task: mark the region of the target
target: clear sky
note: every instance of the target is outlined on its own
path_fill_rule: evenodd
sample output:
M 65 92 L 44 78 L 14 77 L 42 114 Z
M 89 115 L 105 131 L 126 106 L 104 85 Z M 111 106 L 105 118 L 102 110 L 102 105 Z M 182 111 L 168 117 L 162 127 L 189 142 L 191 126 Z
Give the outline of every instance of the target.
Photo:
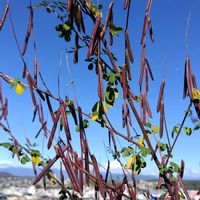
M 199 57 L 200 47 L 200 33 L 199 18 L 200 0 L 195 0 L 191 1 L 187 0 L 172 0 L 164 1 L 154 0 L 150 14 L 152 21 L 153 29 L 156 43 L 152 44 L 147 33 L 147 56 L 151 65 L 155 78 L 154 82 L 150 81 L 149 101 L 154 117 L 151 124 L 159 125 L 159 115 L 155 113 L 160 84 L 164 76 L 164 65 L 166 65 L 166 74 L 165 107 L 169 131 L 170 133 L 173 126 L 182 121 L 183 115 L 189 103 L 189 99 L 182 100 L 183 88 L 184 65 L 186 57 L 189 53 L 191 60 L 192 70 L 196 76 L 198 86 L 200 83 Z M 67 43 L 58 37 L 55 27 L 59 22 L 53 14 L 49 14 L 43 9 L 37 9 L 34 13 L 34 26 L 38 57 L 40 70 L 43 75 L 46 82 L 53 94 L 57 95 L 57 76 L 59 69 L 59 63 L 61 58 L 62 62 L 60 69 L 61 73 L 61 94 L 63 98 L 66 94 L 73 100 L 74 96 L 71 86 L 66 86 L 71 80 L 68 75 L 65 60 L 65 49 L 70 50 L 73 44 Z M 33 109 L 28 88 L 23 95 L 16 95 L 14 90 L 9 89 L 9 85 L 2 82 L 3 88 L 3 94 L 9 98 L 9 119 L 13 133 L 23 143 L 27 136 L 32 142 L 36 133 L 40 127 L 40 123 L 31 123 Z M 93 105 L 98 99 L 96 88 L 97 86 L 97 78 L 94 71 L 88 71 L 87 64 L 83 61 L 87 51 L 80 51 L 80 62 L 74 66 L 73 61 L 73 55 L 69 53 L 69 63 L 77 92 L 79 104 L 85 112 L 90 113 Z M 134 92 L 139 94 L 138 85 L 140 66 L 140 59 L 141 47 L 140 42 L 146 3 L 147 2 L 143 0 L 132 1 L 130 16 L 129 33 L 135 61 L 131 68 L 133 80 L 130 84 Z M 0 71 L 13 77 L 21 77 L 23 68 L 23 64 L 19 56 L 12 32 L 8 16 L 0 35 Z M 181 159 L 185 159 L 187 168 L 200 176 L 200 159 L 198 153 L 200 150 L 199 142 L 200 134 L 197 130 L 191 137 L 187 137 L 183 132 L 174 150 L 174 158 L 179 164 Z M 24 0 L 16 1 L 10 1 L 15 29 L 21 48 L 24 41 L 29 16 L 27 8 L 29 2 Z M 103 130 L 92 121 L 90 127 L 87 131 L 91 151 L 96 154 L 98 159 L 103 162 L 106 162 L 105 150 L 103 144 L 108 142 L 107 131 Z M 118 26 L 124 27 L 125 12 L 122 1 L 115 1 L 114 6 L 114 23 Z M 112 122 L 116 128 L 125 133 L 121 128 L 121 100 L 117 100 L 115 109 L 108 112 Z M 114 48 L 111 48 L 118 59 L 118 65 L 122 65 L 124 60 L 124 52 L 122 51 L 124 44 L 121 38 L 122 32 L 119 38 L 114 38 Z M 33 43 L 31 37 L 26 54 L 25 59 L 31 72 L 33 71 Z M 188 35 L 188 50 L 185 46 L 186 25 L 189 13 L 191 13 Z M 7 160 L 11 158 L 10 153 L 1 148 L 0 160 Z M 71 130 L 75 138 L 72 143 L 77 146 L 78 135 L 72 126 Z M 104 5 L 103 12 L 104 20 L 109 1 L 99 1 Z M 46 142 L 41 135 L 35 142 L 46 146 Z M 0 143 L 6 141 L 8 136 L 1 131 Z M 43 151 L 44 155 L 54 156 L 54 149 L 49 152 Z M 3 1 L 0 6 L 0 12 L 1 14 L 7 1 Z M 50 119 L 49 111 L 45 110 L 45 117 Z M 92 27 L 88 22 L 89 29 L 88 34 L 91 35 Z M 188 118 L 186 125 L 193 126 Z M 149 166 L 154 168 L 153 164 L 149 162 Z M 120 89 L 120 97 L 122 97 L 122 92 Z M 51 128 L 51 122 L 48 127 Z M 162 139 L 165 141 L 166 137 Z

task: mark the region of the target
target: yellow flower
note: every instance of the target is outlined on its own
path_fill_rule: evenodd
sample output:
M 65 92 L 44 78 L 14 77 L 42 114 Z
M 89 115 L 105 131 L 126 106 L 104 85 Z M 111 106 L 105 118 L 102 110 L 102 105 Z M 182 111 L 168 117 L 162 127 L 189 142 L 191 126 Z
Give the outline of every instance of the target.
M 194 88 L 193 87 L 192 94 L 194 99 L 200 100 L 200 91 L 198 89 Z
M 24 87 L 21 83 L 17 83 L 16 88 L 16 94 L 20 94 L 19 95 L 23 93 L 24 91 Z
M 40 156 L 34 155 L 32 155 L 32 162 L 36 165 L 38 165 L 41 161 L 41 160 Z
M 142 137 L 139 141 L 138 143 L 141 144 L 139 145 L 145 147 L 144 141 L 145 141 L 144 135 L 142 135 Z M 147 133 L 148 138 L 150 135 L 150 133 Z
M 138 96 L 135 96 L 135 100 L 136 102 L 140 102 L 141 100 L 142 99 Z
M 159 127 L 157 126 L 153 126 L 152 124 L 151 129 L 154 133 L 158 133 L 159 131 Z
M 144 141 L 144 136 L 141 136 L 143 137 L 139 140 L 138 144 L 139 142 L 140 146 L 144 146 L 143 147 L 145 146 Z
M 126 168 L 131 169 L 132 169 L 132 166 L 135 162 L 136 161 L 135 156 L 131 156 L 128 160 L 127 165 L 126 163 Z
M 92 121 L 94 121 L 98 119 L 98 115 L 94 115 L 96 116 L 92 116 L 91 120 L 92 118 Z

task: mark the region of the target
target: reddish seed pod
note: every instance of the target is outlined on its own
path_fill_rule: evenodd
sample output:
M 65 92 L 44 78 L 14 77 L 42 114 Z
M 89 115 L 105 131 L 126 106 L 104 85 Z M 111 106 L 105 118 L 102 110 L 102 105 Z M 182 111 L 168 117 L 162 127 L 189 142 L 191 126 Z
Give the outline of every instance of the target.
M 193 88 L 197 89 L 197 85 L 196 81 L 195 74 L 192 74 L 192 78 Z
M 185 166 L 185 164 L 184 160 L 181 160 L 180 173 L 179 173 L 181 178 L 183 178 Z
M 145 62 L 148 68 L 149 73 L 152 80 L 154 80 L 154 77 L 149 63 L 147 59 L 148 58 L 145 58 Z
M 151 8 L 152 2 L 152 0 L 148 0 L 146 9 L 146 13 L 149 14 Z
M 35 136 L 35 139 L 37 139 L 37 138 L 41 132 L 44 128 L 45 126 L 46 128 L 47 120 L 41 127 Z
M 147 93 L 149 88 L 148 83 L 148 69 L 149 68 L 145 67 L 145 90 Z
M 79 38 L 77 33 L 76 32 L 75 41 L 74 53 L 74 57 L 73 60 L 74 64 L 78 63 L 78 45 L 79 47 L 78 42 Z
M 57 155 L 59 155 L 62 161 L 68 175 L 75 191 L 81 193 L 82 195 L 82 193 L 79 181 L 78 180 L 74 173 L 74 170 L 73 172 L 71 161 L 68 155 L 68 154 L 65 156 L 61 149 L 57 144 L 55 147 L 55 148 Z
M 148 23 L 148 15 L 145 15 L 144 21 L 142 34 L 141 43 L 142 46 L 145 46 L 146 32 L 147 27 Z
M 164 117 L 164 100 L 161 100 L 160 116 L 160 128 L 159 130 L 160 138 L 164 137 L 163 136 L 163 131 Z
M 0 83 L 0 103 L 3 107 L 3 101 L 2 88 L 1 81 Z
M 52 118 L 53 122 L 55 122 L 55 116 L 51 105 L 49 97 L 47 93 L 45 93 L 46 100 L 48 108 Z
M 157 107 L 157 112 L 159 112 L 161 108 L 161 102 L 163 98 L 165 84 L 165 80 L 162 80 L 162 82 L 160 88 L 158 100 Z
M 151 20 L 149 14 L 147 17 L 148 25 L 148 27 L 150 35 L 151 41 L 154 42 L 155 41 L 154 38 L 153 30 Z
M 113 1 L 112 1 L 109 6 L 107 13 L 106 20 L 103 28 L 100 35 L 101 40 L 104 36 L 106 32 L 106 30 L 110 21 L 113 21 L 111 20 L 112 16 L 112 11 L 113 5 Z
M 79 5 L 80 12 L 79 10 L 80 14 L 81 26 L 81 27 L 84 34 L 85 34 L 85 26 L 82 14 L 82 11 Z
M 122 82 L 123 94 L 123 98 L 126 99 L 127 95 L 127 77 L 126 73 L 127 69 L 126 71 L 126 65 L 123 65 L 122 68 Z
M 68 13 L 70 11 L 72 6 L 73 0 L 67 0 L 67 2 L 66 2 Z
M 6 19 L 7 14 L 9 10 L 9 5 L 7 4 L 4 10 L 0 23 L 0 32 L 2 30 L 4 23 Z
M 134 60 L 132 52 L 130 45 L 130 41 L 128 32 L 126 29 L 125 36 L 125 41 L 128 52 L 129 57 L 132 64 L 134 61 Z
M 113 144 L 115 152 L 119 151 L 117 150 L 117 146 L 115 136 L 113 132 L 113 130 L 109 129 L 109 134 L 111 137 Z
M 193 85 L 192 80 L 192 76 L 190 63 L 190 59 L 191 58 L 187 57 L 186 62 L 186 74 L 187 82 L 188 92 L 191 99 L 193 99 L 192 90 L 192 83 Z
M 33 88 L 33 86 L 34 88 L 33 83 L 30 73 L 28 73 L 27 76 L 27 78 L 30 90 L 33 104 L 35 107 L 37 104 L 34 92 Z
M 146 107 L 144 94 L 141 93 L 141 99 L 142 105 L 141 103 L 142 109 L 142 117 L 143 123 L 145 126 L 146 122 L 147 112 L 146 111 Z
M 152 117 L 152 113 L 147 99 L 146 94 L 145 92 L 144 97 L 144 101 L 146 109 L 147 114 L 151 119 Z
M 23 48 L 22 51 L 22 55 L 24 55 L 26 51 L 29 39 L 31 32 L 31 30 L 33 26 L 33 10 L 31 6 L 30 10 L 30 14 L 28 26 L 26 35 Z
M 103 198 L 105 198 L 105 195 L 106 189 L 103 183 L 103 181 L 101 177 L 101 173 L 100 175 L 98 164 L 94 155 L 91 155 L 91 158 L 93 166 L 97 179 L 100 193 Z
M 183 99 L 185 99 L 187 95 L 188 90 L 187 81 L 186 69 L 186 65 L 187 61 L 185 63 L 184 78 L 184 82 L 183 95 Z
M 102 75 L 103 77 L 102 72 L 102 67 L 99 63 L 97 67 L 98 67 L 98 95 L 101 101 L 105 100 L 104 99 L 103 84 Z
M 109 33 L 109 42 L 112 47 L 113 44 L 113 36 L 110 30 Z
M 124 0 L 124 4 L 123 9 L 127 9 L 127 8 L 129 4 L 129 0 Z
M 66 136 L 67 141 L 70 141 L 71 139 L 71 135 L 70 131 L 67 117 L 66 112 L 66 108 L 64 104 L 61 104 L 60 110 L 61 110 L 62 121 L 63 123 L 64 129 Z
M 131 127 L 133 127 L 132 120 L 129 109 L 128 104 L 126 103 L 127 117 L 129 123 Z
M 125 63 L 127 67 L 128 80 L 131 80 L 132 78 L 131 74 L 130 63 L 128 51 L 129 50 L 125 49 Z
M 57 127 L 58 121 L 60 117 L 61 112 L 60 114 L 60 107 L 57 111 L 55 119 L 51 132 L 48 142 L 48 143 L 47 147 L 49 150 L 52 144 L 55 133 Z
M 57 155 L 52 159 L 50 160 L 40 173 L 39 175 L 38 173 L 38 175 L 35 179 L 33 183 L 33 185 L 37 184 L 41 179 L 43 177 L 44 177 L 49 170 L 53 165 L 60 157 L 61 156 Z M 66 145 L 62 151 L 63 152 L 67 150 L 68 149 L 68 145 L 67 147 Z
M 24 64 L 23 73 L 22 72 L 22 77 L 25 78 L 27 73 L 27 68 L 26 64 Z
M 37 81 L 38 69 L 38 61 L 36 56 L 34 59 L 34 79 L 35 85 L 37 85 Z
M 90 45 L 88 51 L 87 58 L 90 58 L 92 56 L 94 47 L 97 37 L 98 30 L 101 23 L 101 15 L 99 14 L 94 26 L 91 38 Z
M 141 63 L 140 74 L 139 83 L 140 89 L 142 87 L 142 83 L 144 74 L 145 64 L 145 60 L 143 57 Z

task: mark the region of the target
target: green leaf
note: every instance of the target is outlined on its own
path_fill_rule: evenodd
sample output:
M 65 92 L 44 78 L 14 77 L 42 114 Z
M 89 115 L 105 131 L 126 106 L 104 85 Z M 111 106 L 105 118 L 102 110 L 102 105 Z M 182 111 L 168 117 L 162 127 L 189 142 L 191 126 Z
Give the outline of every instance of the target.
M 179 133 L 180 128 L 178 126 L 174 126 L 172 132 L 172 138 L 174 138 L 174 133 Z
M 91 70 L 93 69 L 93 63 L 91 63 L 88 65 L 88 69 Z
M 194 128 L 194 130 L 196 130 L 200 129 L 200 124 L 197 124 Z
M 88 128 L 89 126 L 89 121 L 85 119 L 83 122 L 83 124 L 84 128 Z
M 175 170 L 172 170 L 176 173 L 180 172 L 179 171 L 179 167 L 178 164 L 177 164 L 174 162 L 170 162 L 170 164 L 173 168 Z
M 63 25 L 63 29 L 66 31 L 68 31 L 72 28 L 71 27 L 68 23 L 64 23 Z
M 118 88 L 114 88 L 115 95 L 115 99 L 117 99 L 119 97 L 119 93 L 117 89 Z
M 48 5 L 46 8 L 46 11 L 49 13 L 51 13 L 51 9 Z
M 4 142 L 6 143 L 0 143 L 0 146 L 2 146 L 8 149 L 12 146 L 10 143 Z
M 161 143 L 160 144 L 160 149 L 161 151 L 165 151 L 167 148 L 167 144 Z
M 151 154 L 151 150 L 148 148 L 140 146 L 139 148 L 140 152 L 143 157 L 147 157 L 146 156 Z
M 30 162 L 30 158 L 26 155 L 21 158 L 21 163 L 23 164 L 27 164 L 25 163 Z
M 117 27 L 113 24 L 110 24 L 109 26 L 111 34 L 114 36 L 114 35 L 118 35 L 118 33 L 123 31 L 123 28 L 121 27 Z
M 192 133 L 192 129 L 188 127 L 186 127 L 185 126 L 184 131 L 189 137 Z
M 127 157 L 133 154 L 134 154 L 134 149 L 133 151 L 132 147 L 127 147 L 129 148 L 123 148 L 121 151 L 123 157 Z
M 113 75 L 109 77 L 109 82 L 111 83 L 115 83 L 116 78 L 115 77 L 114 75 Z
M 176 182 L 176 178 L 174 177 L 173 176 L 170 180 L 171 183 L 175 183 Z
M 164 174 L 166 171 L 166 167 L 165 166 L 161 166 L 159 169 L 160 174 Z
M 180 128 L 178 126 L 174 126 L 173 131 L 177 133 L 179 133 Z
M 97 8 L 99 9 L 99 10 L 103 8 L 103 5 L 101 4 L 99 4 Z
M 81 131 L 80 130 L 80 126 L 78 125 L 75 130 L 77 132 Z
M 39 150 L 32 150 L 34 149 L 30 150 L 31 157 L 32 156 L 40 156 L 41 155 Z
M 150 122 L 147 122 L 145 125 L 146 127 L 151 128 L 152 126 Z
M 112 108 L 114 106 L 114 102 L 108 102 L 106 98 L 105 99 L 105 103 L 107 108 Z

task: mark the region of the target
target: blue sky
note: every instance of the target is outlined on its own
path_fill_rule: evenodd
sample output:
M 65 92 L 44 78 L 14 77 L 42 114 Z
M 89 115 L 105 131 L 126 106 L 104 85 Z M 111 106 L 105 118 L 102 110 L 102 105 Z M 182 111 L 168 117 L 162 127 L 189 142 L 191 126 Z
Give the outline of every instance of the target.
M 159 87 L 164 75 L 164 66 L 166 63 L 166 76 L 165 107 L 169 131 L 171 132 L 173 126 L 182 121 L 184 111 L 188 107 L 189 99 L 182 100 L 183 88 L 183 83 L 184 65 L 186 57 L 189 53 L 191 60 L 192 69 L 196 76 L 198 86 L 200 83 L 199 79 L 200 75 L 199 66 L 200 39 L 199 16 L 200 2 L 196 0 L 161 1 L 155 0 L 152 5 L 151 16 L 156 43 L 152 44 L 147 33 L 147 56 L 152 68 L 155 78 L 154 82 L 150 81 L 149 102 L 154 115 L 152 124 L 159 125 L 159 115 L 155 112 L 156 108 Z M 61 74 L 61 94 L 63 98 L 66 95 L 74 99 L 73 91 L 71 86 L 65 87 L 71 80 L 68 75 L 65 60 L 65 55 L 61 53 L 66 49 L 70 50 L 72 45 L 65 42 L 58 37 L 55 27 L 59 22 L 53 14 L 47 14 L 44 9 L 37 9 L 34 14 L 34 26 L 40 70 L 43 75 L 46 82 L 53 94 L 57 95 L 57 77 L 60 59 L 62 60 L 62 64 L 60 68 Z M 9 100 L 9 119 L 12 130 L 22 144 L 27 136 L 33 142 L 35 134 L 40 127 L 39 123 L 32 124 L 31 120 L 32 118 L 33 107 L 29 103 L 31 100 L 28 88 L 23 95 L 16 95 L 14 90 L 10 90 L 8 85 L 2 82 L 4 96 L 7 96 Z M 74 66 L 73 61 L 73 55 L 69 53 L 69 63 L 75 83 L 79 104 L 85 112 L 90 113 L 92 107 L 98 99 L 96 88 L 97 84 L 97 78 L 94 74 L 94 71 L 88 71 L 87 64 L 83 61 L 87 51 L 80 51 L 80 62 Z M 140 42 L 144 16 L 146 1 L 142 0 L 132 1 L 132 6 L 130 14 L 129 34 L 135 62 L 131 67 L 133 80 L 130 84 L 134 92 L 139 94 L 138 85 L 140 66 L 140 59 L 141 47 Z M 8 17 L 0 34 L 0 50 L 1 54 L 0 65 L 0 71 L 15 77 L 21 77 L 23 68 L 23 64 L 19 56 L 9 21 Z M 179 164 L 181 159 L 186 160 L 186 167 L 191 170 L 200 171 L 200 159 L 197 153 L 200 149 L 199 142 L 199 132 L 195 132 L 192 136 L 188 137 L 183 132 L 174 150 L 174 158 Z M 26 8 L 28 1 L 22 0 L 18 2 L 14 1 L 10 1 L 16 33 L 19 41 L 21 47 L 25 37 L 28 20 L 28 12 Z M 96 154 L 98 159 L 102 162 L 106 162 L 105 150 L 103 144 L 108 142 L 107 131 L 103 130 L 92 121 L 87 133 L 92 152 Z M 115 127 L 125 134 L 125 130 L 121 130 L 121 100 L 117 100 L 115 109 L 109 110 L 108 114 Z M 117 26 L 124 27 L 125 12 L 122 8 L 124 2 L 120 1 L 115 1 L 114 8 L 115 10 L 114 21 Z M 118 58 L 118 65 L 122 65 L 124 60 L 124 53 L 121 48 L 124 44 L 121 38 L 123 34 L 122 32 L 119 37 L 114 39 L 114 48 L 110 47 Z M 33 71 L 33 43 L 30 39 L 25 59 L 31 72 Z M 187 17 L 191 11 L 191 17 L 188 35 L 188 50 L 185 46 L 185 37 Z M 41 149 L 45 149 L 47 143 L 41 135 L 35 142 L 40 144 Z M 9 153 L 1 148 L 1 153 L 0 160 L 7 160 L 11 157 Z M 72 143 L 78 148 L 78 135 L 72 126 L 71 130 L 75 138 Z M 0 142 L 6 141 L 8 137 L 5 133 L 1 134 Z M 54 150 L 47 152 L 44 150 L 44 156 L 50 156 L 54 155 Z M 105 16 L 109 1 L 105 1 L 105 5 L 103 11 Z M 2 13 L 6 1 L 0 5 L 0 13 Z M 93 27 L 89 23 L 85 26 L 90 26 L 88 34 L 90 35 Z M 45 118 L 50 119 L 49 113 L 45 109 Z M 150 168 L 155 170 L 154 164 L 149 163 Z M 193 126 L 188 118 L 186 125 Z M 121 90 L 120 91 L 120 97 L 122 97 Z M 122 141 L 121 146 L 125 145 Z M 51 128 L 51 122 L 48 127 Z M 55 108 L 58 106 L 54 103 Z

